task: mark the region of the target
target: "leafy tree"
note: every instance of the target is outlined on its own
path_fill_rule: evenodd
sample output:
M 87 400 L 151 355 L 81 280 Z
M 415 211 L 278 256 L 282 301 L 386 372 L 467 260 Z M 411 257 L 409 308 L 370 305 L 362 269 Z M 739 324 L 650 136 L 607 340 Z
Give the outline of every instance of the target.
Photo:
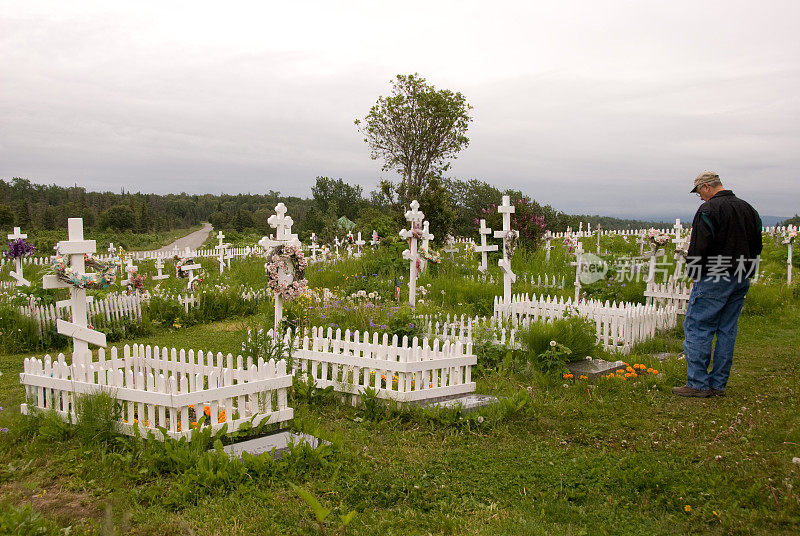
M 250 211 L 243 209 L 239 209 L 233 219 L 232 225 L 235 230 L 241 232 L 248 228 L 254 228 L 254 223 L 252 214 Z
M 130 206 L 126 205 L 116 205 L 100 213 L 99 225 L 103 229 L 112 229 L 120 231 L 127 230 L 134 230 L 136 223 L 136 216 Z
M 780 223 L 781 226 L 787 226 L 789 225 L 800 226 L 800 215 L 796 215 Z
M 469 140 L 465 134 L 472 119 L 468 113 L 472 108 L 461 93 L 444 89 L 439 91 L 416 73 L 411 75 L 397 75 L 390 96 L 380 96 L 363 121 L 356 119 L 355 124 L 370 149 L 370 158 L 375 159 L 384 158 L 383 170 L 394 170 L 401 174 L 402 180 L 396 190 L 405 203 L 422 194 L 432 177 L 437 176 L 449 168 L 448 159 L 455 158 L 457 153 L 469 145 Z
M 0 229 L 4 229 L 13 226 L 15 221 L 14 214 L 10 206 L 3 203 L 0 207 Z
M 358 185 L 349 185 L 340 178 L 335 180 L 327 177 L 316 177 L 316 183 L 311 189 L 314 201 L 313 205 L 319 213 L 325 213 L 327 212 L 331 202 L 335 201 L 340 212 L 339 216 L 345 216 L 352 220 L 355 220 L 364 203 L 362 187 Z
M 430 230 L 434 235 L 434 242 L 438 243 L 442 243 L 447 234 L 452 233 L 455 216 L 455 211 L 453 210 L 449 193 L 442 183 L 441 179 L 435 178 L 430 180 L 428 187 L 419 198 L 420 208 L 425 214 L 425 219 L 430 223 Z

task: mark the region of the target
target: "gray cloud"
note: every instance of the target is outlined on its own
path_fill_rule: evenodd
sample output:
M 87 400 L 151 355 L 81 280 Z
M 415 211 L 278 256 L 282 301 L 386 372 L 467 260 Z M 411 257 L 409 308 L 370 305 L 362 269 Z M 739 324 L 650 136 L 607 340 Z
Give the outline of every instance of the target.
M 793 25 L 800 11 L 796 2 L 673 2 L 668 7 L 624 2 L 555 5 L 469 2 L 411 5 L 402 15 L 369 3 L 319 4 L 312 11 L 255 4 L 227 13 L 212 4 L 141 5 L 121 7 L 87 4 L 82 13 L 58 3 L 17 3 L 4 8 L 0 31 L 0 178 L 22 176 L 38 182 L 76 183 L 92 189 L 192 192 L 262 192 L 270 189 L 307 196 L 316 175 L 342 177 L 371 189 L 383 174 L 351 124 L 386 92 L 393 74 L 418 71 L 435 85 L 462 91 L 475 108 L 470 147 L 453 163 L 452 175 L 521 189 L 536 199 L 567 211 L 641 216 L 691 213 L 696 204 L 686 193 L 692 177 L 707 167 L 719 172 L 728 185 L 766 214 L 790 215 L 798 211 L 799 44 Z

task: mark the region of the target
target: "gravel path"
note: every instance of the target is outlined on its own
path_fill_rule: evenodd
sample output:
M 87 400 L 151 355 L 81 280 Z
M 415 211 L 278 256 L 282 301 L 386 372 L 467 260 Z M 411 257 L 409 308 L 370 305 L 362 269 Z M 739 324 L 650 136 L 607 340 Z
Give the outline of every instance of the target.
M 178 239 L 172 243 L 154 251 L 161 252 L 170 252 L 177 246 L 179 251 L 183 251 L 188 246 L 192 251 L 198 248 L 205 242 L 213 228 L 213 226 L 209 223 L 205 223 L 202 229 L 198 230 Z

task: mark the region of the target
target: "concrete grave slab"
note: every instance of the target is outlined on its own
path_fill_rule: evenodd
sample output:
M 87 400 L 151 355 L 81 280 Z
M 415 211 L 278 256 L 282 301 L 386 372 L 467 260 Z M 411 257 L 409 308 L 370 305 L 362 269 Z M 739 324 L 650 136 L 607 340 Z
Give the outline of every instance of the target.
M 466 394 L 453 397 L 448 397 L 427 401 L 426 407 L 436 407 L 452 409 L 456 407 L 460 404 L 463 411 L 468 412 L 474 411 L 480 408 L 492 405 L 498 403 L 499 399 L 495 396 L 478 394 Z
M 616 370 L 625 368 L 625 364 L 621 361 L 610 362 L 602 359 L 595 359 L 591 360 L 584 360 L 568 363 L 567 367 L 576 379 L 582 374 L 590 379 L 594 379 L 599 377 L 616 371 Z
M 273 434 L 225 446 L 224 451 L 232 458 L 241 458 L 242 452 L 246 452 L 252 455 L 258 455 L 271 452 L 275 449 L 274 455 L 275 459 L 280 459 L 283 452 L 288 448 L 290 444 L 297 445 L 302 443 L 306 443 L 315 448 L 323 443 L 327 443 L 320 439 L 308 434 L 286 431 L 282 431 Z

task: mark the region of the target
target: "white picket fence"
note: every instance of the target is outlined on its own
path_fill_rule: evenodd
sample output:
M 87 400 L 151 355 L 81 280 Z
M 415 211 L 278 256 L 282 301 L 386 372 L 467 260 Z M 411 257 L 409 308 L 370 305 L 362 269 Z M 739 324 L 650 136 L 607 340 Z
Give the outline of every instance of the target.
M 108 359 L 102 347 L 88 362 L 68 365 L 62 353 L 54 359 L 47 355 L 43 358 L 26 358 L 20 378 L 26 393 L 26 403 L 21 404 L 21 413 L 26 414 L 33 410 L 54 410 L 64 419 L 76 419 L 76 396 L 107 391 L 122 404 L 122 419 L 118 426 L 121 432 L 133 435 L 133 423 L 137 421 L 141 435 L 151 430 L 159 440 L 163 437 L 158 428 L 163 427 L 172 438 L 190 437 L 193 426 L 204 415 L 214 431 L 226 425 L 228 433 L 235 432 L 245 421 L 256 425 L 266 419 L 268 423 L 281 423 L 293 418 L 293 409 L 287 406 L 287 389 L 293 384 L 284 360 L 265 362 L 262 358 L 257 362 L 237 356 L 198 352 L 137 345 L 125 345 L 120 359 L 117 347 L 111 347 Z
M 465 343 L 473 343 L 478 330 L 485 329 L 494 343 L 513 348 L 517 348 L 516 337 L 516 329 L 507 327 L 493 317 L 481 317 L 477 316 L 470 318 L 462 314 L 460 318 L 455 315 L 446 314 L 447 316 L 438 316 L 424 315 L 420 320 L 428 337 L 447 341 Z
M 575 302 L 570 298 L 544 296 L 538 297 L 518 294 L 513 296 L 510 302 L 505 302 L 502 297 L 494 297 L 494 313 L 497 320 L 508 319 L 515 326 L 524 325 L 538 321 L 552 321 L 573 313 L 582 316 L 595 323 L 597 340 L 607 349 L 629 353 L 633 345 L 654 337 L 658 330 L 673 329 L 677 324 L 677 306 L 658 307 L 654 305 L 633 304 L 624 302 L 616 303 L 603 302 L 592 300 L 580 300 Z
M 141 320 L 143 298 L 138 293 L 133 295 L 119 294 L 114 294 L 100 300 L 94 299 L 87 304 L 88 317 L 92 322 L 96 322 L 98 318 L 107 322 L 114 322 L 123 317 L 127 317 L 137 321 Z M 19 307 L 20 314 L 36 319 L 42 331 L 46 330 L 48 325 L 55 325 L 57 319 L 68 319 L 69 313 L 69 304 L 67 303 L 60 307 L 55 304 L 43 305 L 38 305 L 33 302 Z
M 644 296 L 647 298 L 646 303 L 650 305 L 654 304 L 675 306 L 679 314 L 685 314 L 689 301 L 692 283 L 676 281 L 672 276 L 668 282 L 662 283 L 649 282 L 644 292 Z
M 368 387 L 378 390 L 378 397 L 403 402 L 426 400 L 469 393 L 475 391 L 475 384 L 472 380 L 472 367 L 478 363 L 470 342 L 444 341 L 424 339 L 420 342 L 415 336 L 410 342 L 406 336 L 399 340 L 396 334 L 390 338 L 388 334 L 350 332 L 338 330 L 334 333 L 332 328 L 314 327 L 301 339 L 288 330 L 284 336 L 287 343 L 294 346 L 295 368 L 313 378 L 320 387 L 333 386 L 336 391 L 352 394 L 357 394 Z
M 553 274 L 545 274 L 519 273 L 515 284 L 526 284 L 535 287 L 546 289 L 565 289 L 565 276 L 558 277 Z M 485 282 L 491 284 L 501 284 L 503 281 L 502 277 L 497 277 L 488 273 L 464 276 L 465 278 L 475 281 Z

